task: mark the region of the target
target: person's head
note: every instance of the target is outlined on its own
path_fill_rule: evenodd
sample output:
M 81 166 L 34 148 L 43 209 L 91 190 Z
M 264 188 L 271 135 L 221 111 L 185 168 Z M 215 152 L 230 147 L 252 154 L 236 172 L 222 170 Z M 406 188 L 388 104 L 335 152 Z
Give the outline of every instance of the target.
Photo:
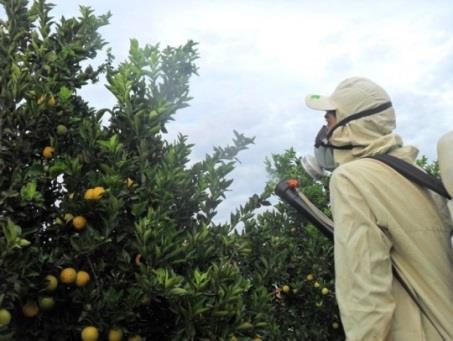
M 306 104 L 309 108 L 325 112 L 327 127 L 317 135 L 316 148 L 328 148 L 336 165 L 350 160 L 357 156 L 362 156 L 368 153 L 376 141 L 392 133 L 395 127 L 395 116 L 390 98 L 384 89 L 372 81 L 365 78 L 355 77 L 346 79 L 340 83 L 331 96 L 313 95 L 308 95 L 305 99 Z M 319 149 L 314 152 L 320 154 Z M 336 167 L 331 164 L 331 169 Z M 324 142 L 320 143 L 323 138 Z
M 328 130 L 331 130 L 335 125 L 337 121 L 336 118 L 336 111 L 334 110 L 329 110 L 328 112 L 327 110 L 324 116 L 324 117 L 326 121 L 326 125 Z

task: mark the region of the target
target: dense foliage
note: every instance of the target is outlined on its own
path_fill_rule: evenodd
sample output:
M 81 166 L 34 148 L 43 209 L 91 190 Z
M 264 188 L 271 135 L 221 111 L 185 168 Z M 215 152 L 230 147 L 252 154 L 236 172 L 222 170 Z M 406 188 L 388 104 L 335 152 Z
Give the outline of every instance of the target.
M 180 47 L 141 46 L 132 39 L 128 59 L 115 66 L 109 52 L 104 63 L 95 67 L 92 62 L 105 44 L 97 30 L 108 23 L 108 15 L 96 16 L 89 8 L 81 7 L 80 17 L 53 20 L 50 15 L 52 6 L 41 0 L 29 4 L 24 0 L 1 0 L 8 18 L 0 24 L 0 338 L 22 340 L 118 339 L 143 337 L 159 340 L 302 340 L 343 339 L 333 292 L 332 246 L 319 233 L 309 226 L 288 206 L 279 202 L 270 208 L 271 193 L 277 179 L 297 177 L 306 194 L 328 213 L 325 184 L 313 182 L 303 171 L 293 150 L 273 157 L 266 162 L 271 178 L 262 195 L 256 195 L 231 215 L 231 221 L 220 224 L 212 220 L 232 180 L 227 175 L 233 170 L 239 152 L 253 143 L 252 139 L 235 132 L 232 146 L 217 147 L 202 161 L 190 165 L 191 147 L 184 135 L 171 142 L 165 139 L 166 127 L 176 111 L 188 105 L 190 77 L 196 73 L 197 46 L 191 41 Z M 96 82 L 101 74 L 106 76 L 106 86 L 116 99 L 115 107 L 96 110 L 79 95 L 79 90 L 89 82 Z

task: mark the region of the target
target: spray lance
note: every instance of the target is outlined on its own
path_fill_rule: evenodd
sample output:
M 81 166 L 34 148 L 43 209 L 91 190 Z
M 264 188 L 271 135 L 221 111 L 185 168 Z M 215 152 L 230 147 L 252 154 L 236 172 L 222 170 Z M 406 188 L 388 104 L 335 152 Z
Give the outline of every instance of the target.
M 297 212 L 303 216 L 322 233 L 333 242 L 333 221 L 328 217 L 309 200 L 303 193 L 296 190 L 294 186 L 290 186 L 290 182 L 286 180 L 280 182 L 275 189 L 275 193 L 282 199 L 296 209 Z

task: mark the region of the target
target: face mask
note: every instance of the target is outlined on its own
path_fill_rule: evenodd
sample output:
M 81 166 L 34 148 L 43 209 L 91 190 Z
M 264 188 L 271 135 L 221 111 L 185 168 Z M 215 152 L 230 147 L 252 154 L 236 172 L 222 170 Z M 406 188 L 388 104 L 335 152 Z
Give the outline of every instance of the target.
M 333 149 L 327 140 L 328 130 L 327 126 L 323 126 L 318 133 L 315 140 L 314 153 L 315 158 L 319 165 L 322 169 L 330 171 L 335 169 L 336 165 L 334 161 L 333 153 Z
M 328 130 L 327 126 L 323 126 L 318 133 L 315 140 L 314 156 L 310 155 L 305 156 L 301 158 L 301 162 L 303 167 L 308 174 L 313 178 L 317 180 L 328 174 L 325 172 L 328 171 L 333 170 L 336 166 L 333 155 L 333 149 L 329 144 L 327 138 Z
M 391 102 L 387 102 L 375 108 L 366 110 L 349 116 L 339 122 L 330 130 L 328 130 L 327 126 L 323 126 L 318 133 L 315 140 L 314 156 L 306 156 L 301 159 L 302 165 L 309 175 L 316 179 L 318 179 L 328 174 L 326 171 L 333 171 L 337 166 L 336 162 L 335 164 L 333 149 L 352 149 L 359 146 L 352 145 L 336 146 L 330 144 L 329 140 L 335 130 L 345 125 L 354 120 L 381 112 L 391 107 L 392 106 Z

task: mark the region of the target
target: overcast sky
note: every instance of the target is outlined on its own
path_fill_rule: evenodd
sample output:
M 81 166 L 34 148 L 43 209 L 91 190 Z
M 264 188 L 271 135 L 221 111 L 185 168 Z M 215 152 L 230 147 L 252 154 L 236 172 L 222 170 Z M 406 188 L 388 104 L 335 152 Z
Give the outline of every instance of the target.
M 194 98 L 190 107 L 179 112 L 169 127 L 169 139 L 173 139 L 179 132 L 189 136 L 189 142 L 194 143 L 193 160 L 199 160 L 216 145 L 230 144 L 234 129 L 247 135 L 256 137 L 255 145 L 240 155 L 241 163 L 232 174 L 234 182 L 225 202 L 220 208 L 219 219 L 225 219 L 233 208 L 242 203 L 252 194 L 262 190 L 265 182 L 264 159 L 274 153 L 280 153 L 293 146 L 300 155 L 312 152 L 313 139 L 323 121 L 322 114 L 311 111 L 304 106 L 303 99 L 307 93 L 321 93 L 330 94 L 342 79 L 352 76 L 364 76 L 374 80 L 389 92 L 397 112 L 397 130 L 408 144 L 414 144 L 431 159 L 436 159 L 435 145 L 439 135 L 453 128 L 453 3 L 449 1 L 346 1 L 296 1 L 292 0 L 266 1 L 234 0 L 214 1 L 131 0 L 127 1 L 97 0 L 54 0 L 56 7 L 53 12 L 56 17 L 78 15 L 78 4 L 90 5 L 97 14 L 112 12 L 111 24 L 101 31 L 119 62 L 128 56 L 129 38 L 137 38 L 141 44 L 180 45 L 191 39 L 199 43 L 199 76 L 191 81 L 191 94 Z M 83 94 L 95 107 L 112 106 L 114 101 L 102 84 L 84 90 Z

